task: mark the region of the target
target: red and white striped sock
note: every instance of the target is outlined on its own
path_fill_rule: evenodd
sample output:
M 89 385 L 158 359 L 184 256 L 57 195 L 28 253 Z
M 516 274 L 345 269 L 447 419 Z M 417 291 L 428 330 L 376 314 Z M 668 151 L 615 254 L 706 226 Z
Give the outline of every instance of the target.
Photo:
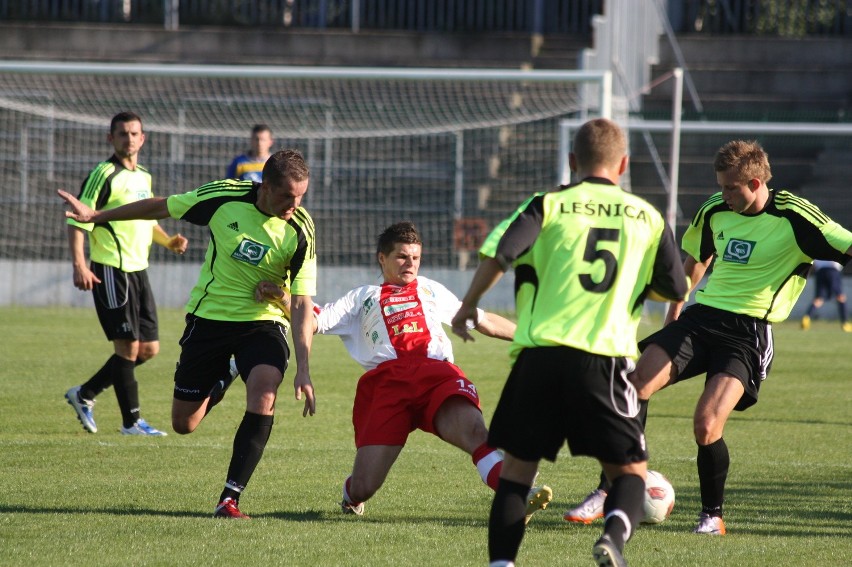
M 484 483 L 489 486 L 492 490 L 496 491 L 498 486 L 500 473 L 502 469 L 503 456 L 498 450 L 490 446 L 486 443 L 482 443 L 472 454 L 472 461 L 476 466 L 481 477 Z

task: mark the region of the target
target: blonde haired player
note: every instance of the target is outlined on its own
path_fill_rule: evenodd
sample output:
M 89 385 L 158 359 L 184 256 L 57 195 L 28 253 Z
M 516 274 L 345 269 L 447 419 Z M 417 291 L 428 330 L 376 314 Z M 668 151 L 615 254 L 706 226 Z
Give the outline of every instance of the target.
M 643 353 L 631 378 L 644 405 L 655 391 L 699 375 L 705 375 L 704 386 L 693 413 L 693 432 L 697 447 L 697 468 L 702 505 L 694 533 L 717 536 L 728 533 L 723 517 L 724 492 L 731 460 L 723 433 L 732 411 L 743 411 L 757 403 L 760 387 L 769 374 L 774 355 L 772 324 L 786 320 L 805 286 L 807 274 L 814 259 L 832 260 L 845 265 L 852 255 L 852 233 L 835 222 L 812 203 L 787 191 L 770 189 L 771 169 L 767 152 L 755 141 L 735 140 L 722 145 L 714 159 L 715 178 L 720 189 L 699 208 L 682 238 L 685 272 L 696 287 L 712 264 L 705 286 L 695 292 L 695 304 L 685 308 L 684 301 L 671 304 L 664 327 L 639 343 Z M 586 510 L 604 512 L 593 501 L 601 501 L 598 490 L 585 500 Z

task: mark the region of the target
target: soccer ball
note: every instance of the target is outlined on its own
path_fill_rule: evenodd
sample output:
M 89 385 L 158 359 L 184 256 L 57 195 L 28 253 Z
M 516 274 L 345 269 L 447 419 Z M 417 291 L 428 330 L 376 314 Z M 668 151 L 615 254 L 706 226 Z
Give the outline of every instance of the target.
M 645 517 L 642 523 L 647 524 L 658 524 L 664 521 L 670 515 L 675 503 L 675 493 L 672 485 L 664 475 L 656 471 L 648 470 L 647 474 L 644 507 L 644 511 Z

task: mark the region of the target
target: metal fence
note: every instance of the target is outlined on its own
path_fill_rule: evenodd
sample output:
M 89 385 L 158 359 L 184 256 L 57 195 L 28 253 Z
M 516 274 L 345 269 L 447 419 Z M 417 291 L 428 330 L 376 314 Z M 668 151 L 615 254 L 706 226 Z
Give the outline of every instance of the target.
M 552 34 L 586 34 L 590 32 L 591 18 L 606 8 L 606 0 L 0 0 L 0 22 L 79 22 L 165 25 L 169 30 L 182 26 L 239 26 L 329 29 L 437 32 L 514 32 Z M 749 34 L 794 37 L 810 35 L 852 35 L 852 0 L 668 0 L 667 8 L 672 27 L 676 33 L 709 34 Z
M 31 21 L 148 24 L 159 24 L 175 30 L 182 25 L 199 26 L 238 26 L 365 30 L 382 30 L 432 32 L 518 32 L 556 34 L 589 32 L 591 16 L 602 11 L 603 0 L 42 0 L 0 0 L 0 21 Z

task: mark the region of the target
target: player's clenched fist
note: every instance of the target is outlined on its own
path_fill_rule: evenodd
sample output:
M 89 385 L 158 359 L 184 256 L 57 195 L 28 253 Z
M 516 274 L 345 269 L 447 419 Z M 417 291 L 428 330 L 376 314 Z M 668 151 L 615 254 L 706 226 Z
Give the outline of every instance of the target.
M 283 311 L 286 318 L 290 320 L 290 310 L 291 298 L 288 292 L 273 282 L 267 281 L 259 281 L 255 290 L 255 300 L 258 302 L 269 302 L 273 303 Z

